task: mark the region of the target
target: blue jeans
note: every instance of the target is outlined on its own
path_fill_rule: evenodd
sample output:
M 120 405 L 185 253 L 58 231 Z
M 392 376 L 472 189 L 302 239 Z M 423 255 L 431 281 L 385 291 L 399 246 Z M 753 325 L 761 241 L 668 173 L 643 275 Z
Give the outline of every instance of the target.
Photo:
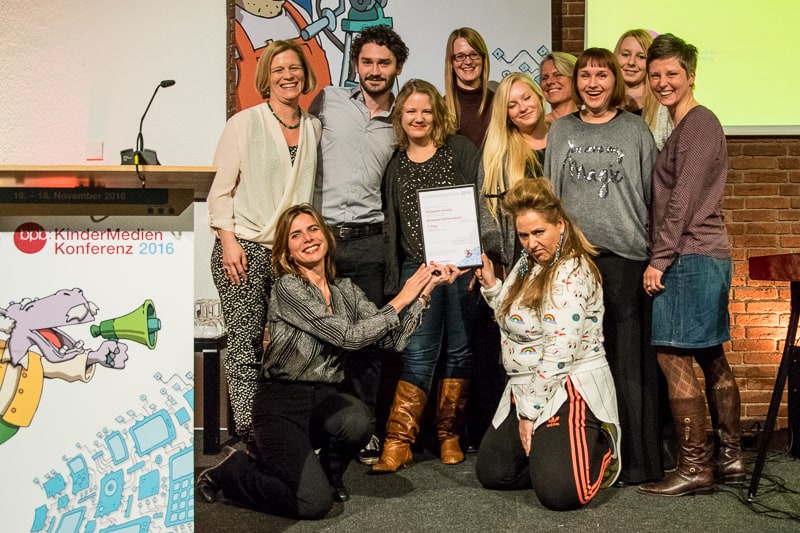
M 451 285 L 445 285 L 435 288 L 431 296 L 431 306 L 424 314 L 421 326 L 412 336 L 402 355 L 402 367 L 399 379 L 410 383 L 426 392 L 430 392 L 434 374 L 442 352 L 443 378 L 469 379 L 472 356 L 472 351 L 470 341 L 476 325 L 477 303 L 473 293 L 467 291 L 471 276 L 467 273 L 460 277 Z M 401 272 L 403 284 L 420 266 L 414 261 L 404 260 Z

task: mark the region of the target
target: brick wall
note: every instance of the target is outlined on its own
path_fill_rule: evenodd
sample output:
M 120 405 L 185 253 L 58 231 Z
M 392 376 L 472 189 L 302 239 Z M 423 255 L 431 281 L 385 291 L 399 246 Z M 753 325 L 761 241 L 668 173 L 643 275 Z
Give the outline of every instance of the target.
M 729 173 L 724 204 L 724 212 L 731 238 L 734 270 L 730 306 L 732 340 L 724 346 L 740 388 L 742 400 L 742 418 L 751 422 L 764 421 L 774 385 L 785 339 L 789 312 L 789 282 L 751 281 L 748 276 L 748 257 L 800 251 L 800 137 L 728 137 Z M 581 0 L 553 0 L 553 49 L 575 53 L 583 50 L 585 1 Z M 779 414 L 778 427 L 787 427 L 786 392 Z

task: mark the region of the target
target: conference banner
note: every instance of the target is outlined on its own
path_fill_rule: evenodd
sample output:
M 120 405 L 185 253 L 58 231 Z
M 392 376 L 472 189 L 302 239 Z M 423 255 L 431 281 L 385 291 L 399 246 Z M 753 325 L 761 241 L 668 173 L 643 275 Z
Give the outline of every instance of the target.
M 192 531 L 193 527 L 193 293 L 193 208 L 190 201 L 183 211 L 170 216 L 158 216 L 152 206 L 140 205 L 141 215 L 114 216 L 106 213 L 133 209 L 139 201 L 123 191 L 105 191 L 115 196 L 84 196 L 77 204 L 86 214 L 59 214 L 60 207 L 76 213 L 76 202 L 60 202 L 49 194 L 79 194 L 81 189 L 41 191 L 32 199 L 30 189 L 17 189 L 18 199 L 29 202 L 33 215 L 25 215 L 26 205 L 6 203 L 14 190 L 4 189 L 0 204 L 17 214 L 0 218 L 0 257 L 3 265 L 0 286 L 0 451 L 5 466 L 0 489 L 7 499 L 13 495 L 13 512 L 4 513 L 3 531 L 96 532 Z M 107 203 L 120 201 L 128 205 L 109 210 Z

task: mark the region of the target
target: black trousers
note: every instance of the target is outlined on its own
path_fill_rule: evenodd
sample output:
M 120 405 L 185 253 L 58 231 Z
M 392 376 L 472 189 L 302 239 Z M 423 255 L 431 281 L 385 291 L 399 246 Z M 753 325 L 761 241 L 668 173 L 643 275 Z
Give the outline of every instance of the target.
M 337 239 L 335 257 L 337 277 L 348 278 L 362 290 L 370 301 L 380 308 L 384 305 L 384 292 L 385 264 L 383 239 L 381 234 L 367 237 L 349 240 Z M 383 350 L 373 345 L 362 349 L 347 353 L 344 365 L 345 379 L 342 385 L 342 390 L 354 396 L 366 404 L 370 411 L 372 428 L 370 434 L 375 433 L 375 411 L 381 378 Z
M 330 509 L 333 503 L 329 479 L 333 475 L 343 475 L 351 460 L 370 438 L 370 412 L 357 398 L 338 392 L 334 385 L 275 381 L 259 381 L 253 408 L 253 428 L 260 459 L 258 464 L 241 451 L 228 459 L 214 476 L 226 498 L 267 513 L 301 519 L 315 519 L 323 517 Z M 314 449 L 321 449 L 318 456 Z
M 642 287 L 642 276 L 648 262 L 630 260 L 606 251 L 594 260 L 602 275 L 605 312 L 603 326 L 606 355 L 616 388 L 621 429 L 623 437 L 621 443 L 622 467 L 619 479 L 630 484 L 638 484 L 646 481 L 662 479 L 663 475 L 661 453 L 661 428 L 659 402 L 659 370 L 654 350 L 650 345 L 650 336 L 652 304 Z
M 600 428 L 601 424 L 568 379 L 566 383 L 568 397 L 555 416 L 537 427 L 532 438 L 530 455 L 526 457 L 519 435 L 519 424 L 516 409 L 513 403 L 509 414 L 497 429 L 490 425 L 481 443 L 476 464 L 476 476 L 484 488 L 496 490 L 519 490 L 533 488 L 540 502 L 547 508 L 560 511 L 577 509 L 590 501 L 599 490 L 605 468 L 610 461 L 610 446 Z

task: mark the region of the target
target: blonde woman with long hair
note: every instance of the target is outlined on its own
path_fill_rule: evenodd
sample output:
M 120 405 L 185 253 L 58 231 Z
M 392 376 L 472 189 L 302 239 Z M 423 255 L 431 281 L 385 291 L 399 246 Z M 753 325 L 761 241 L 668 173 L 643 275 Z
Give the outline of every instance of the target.
M 507 268 L 514 262 L 519 248 L 515 233 L 513 219 L 501 213 L 500 204 L 505 192 L 521 179 L 541 176 L 547 137 L 548 126 L 545 120 L 545 99 L 541 89 L 528 74 L 516 72 L 505 77 L 498 86 L 492 106 L 492 115 L 483 150 L 482 165 L 478 180 L 480 199 L 482 238 L 485 250 L 493 261 Z
M 646 67 L 646 59 L 648 50 L 654 39 L 653 35 L 649 31 L 642 29 L 633 29 L 627 31 L 620 36 L 614 49 L 614 53 L 620 65 L 625 83 L 626 89 L 625 99 L 622 108 L 635 114 L 639 114 L 645 121 L 653 134 L 658 150 L 662 148 L 673 128 L 673 124 L 666 107 L 660 104 L 650 89 L 648 83 Z

